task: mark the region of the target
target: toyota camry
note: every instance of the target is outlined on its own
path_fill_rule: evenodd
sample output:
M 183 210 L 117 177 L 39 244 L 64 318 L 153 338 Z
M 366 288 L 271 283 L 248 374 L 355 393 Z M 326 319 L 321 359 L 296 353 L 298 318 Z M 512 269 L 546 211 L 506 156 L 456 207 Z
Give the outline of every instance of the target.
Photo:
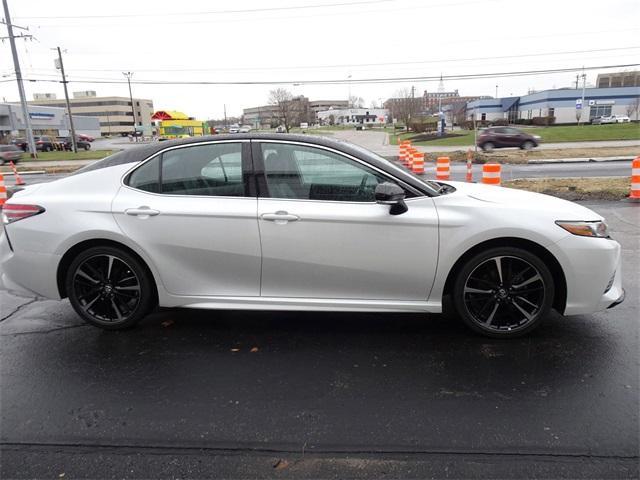
M 321 137 L 288 135 L 264 135 L 248 133 L 160 142 L 119 152 L 54 182 L 29 186 L 14 194 L 3 208 L 4 233 L 0 242 L 0 278 L 5 288 L 55 299 L 68 298 L 79 317 L 105 330 L 131 327 L 157 306 L 209 309 L 313 310 L 332 311 L 441 312 L 444 298 L 449 296 L 459 318 L 474 331 L 493 337 L 519 336 L 536 328 L 553 309 L 565 315 L 586 314 L 611 307 L 624 300 L 620 268 L 620 245 L 610 237 L 603 218 L 585 207 L 549 196 L 482 184 L 432 181 L 415 176 L 390 161 L 354 145 Z

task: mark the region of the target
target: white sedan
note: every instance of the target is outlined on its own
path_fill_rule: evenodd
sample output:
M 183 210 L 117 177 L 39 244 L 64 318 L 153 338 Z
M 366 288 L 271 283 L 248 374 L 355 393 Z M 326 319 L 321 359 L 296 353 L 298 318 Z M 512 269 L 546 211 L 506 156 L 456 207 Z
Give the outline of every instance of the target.
M 237 134 L 161 142 L 119 152 L 58 181 L 26 187 L 13 195 L 3 209 L 4 231 L 0 241 L 0 277 L 5 288 L 55 299 L 68 297 L 75 311 L 90 324 L 107 329 L 132 327 L 156 306 L 225 309 L 415 312 L 442 312 L 443 298 L 450 295 L 459 317 L 474 331 L 497 338 L 521 335 L 537 327 L 552 308 L 565 315 L 586 314 L 611 307 L 624 300 L 620 269 L 620 245 L 609 236 L 604 219 L 586 207 L 544 195 L 480 184 L 427 181 L 360 147 L 316 136 Z

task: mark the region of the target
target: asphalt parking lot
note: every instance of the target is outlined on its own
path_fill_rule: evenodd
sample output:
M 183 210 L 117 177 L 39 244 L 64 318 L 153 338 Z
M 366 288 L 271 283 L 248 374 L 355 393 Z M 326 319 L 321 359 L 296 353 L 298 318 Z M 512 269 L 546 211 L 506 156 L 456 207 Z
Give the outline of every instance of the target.
M 485 478 L 638 478 L 639 405 L 640 204 L 605 202 L 586 204 L 607 218 L 614 236 L 623 244 L 623 277 L 628 299 L 614 309 L 592 315 L 565 318 L 555 315 L 529 337 L 501 342 L 472 335 L 448 315 L 322 313 L 166 310 L 157 312 L 132 331 L 106 332 L 82 324 L 67 303 L 20 298 L 0 291 L 0 434 L 2 445 L 1 478 L 55 477 L 146 478 L 224 476 L 238 478 L 370 478 Z

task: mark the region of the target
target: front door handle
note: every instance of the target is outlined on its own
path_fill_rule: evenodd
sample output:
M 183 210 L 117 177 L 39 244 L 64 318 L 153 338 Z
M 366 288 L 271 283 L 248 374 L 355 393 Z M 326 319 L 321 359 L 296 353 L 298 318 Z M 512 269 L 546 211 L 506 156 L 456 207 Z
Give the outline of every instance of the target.
M 156 216 L 161 212 L 157 210 L 152 209 L 147 206 L 141 206 L 137 208 L 133 208 L 125 209 L 124 213 L 128 215 L 135 216 L 142 218 L 147 218 L 151 216 Z
M 261 215 L 261 219 L 268 221 L 273 221 L 278 224 L 285 224 L 291 221 L 295 221 L 300 220 L 298 216 L 292 214 L 288 214 L 288 212 L 284 211 L 278 211 L 274 213 L 266 213 Z

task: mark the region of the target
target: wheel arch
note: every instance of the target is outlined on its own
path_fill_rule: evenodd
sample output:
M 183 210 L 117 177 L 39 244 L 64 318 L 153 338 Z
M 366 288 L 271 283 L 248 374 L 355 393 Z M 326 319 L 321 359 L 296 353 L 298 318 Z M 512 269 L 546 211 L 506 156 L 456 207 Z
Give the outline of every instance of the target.
M 158 304 L 158 287 L 156 279 L 151 269 L 147 263 L 140 255 L 127 245 L 117 241 L 104 238 L 97 238 L 82 241 L 71 246 L 62 256 L 57 268 L 56 277 L 58 290 L 61 298 L 67 298 L 65 282 L 67 272 L 74 258 L 81 252 L 89 248 L 104 246 L 114 247 L 123 250 L 137 259 L 146 270 L 152 280 L 154 300 Z
M 563 270 L 559 262 L 551 252 L 541 245 L 530 240 L 516 237 L 501 237 L 484 241 L 471 247 L 462 255 L 458 259 L 454 264 L 448 273 L 443 292 L 443 296 L 452 294 L 456 276 L 468 259 L 475 255 L 481 251 L 491 248 L 500 247 L 518 247 L 530 251 L 539 257 L 549 268 L 554 280 L 554 297 L 553 308 L 562 314 L 565 310 L 567 297 L 567 291 L 566 278 Z

